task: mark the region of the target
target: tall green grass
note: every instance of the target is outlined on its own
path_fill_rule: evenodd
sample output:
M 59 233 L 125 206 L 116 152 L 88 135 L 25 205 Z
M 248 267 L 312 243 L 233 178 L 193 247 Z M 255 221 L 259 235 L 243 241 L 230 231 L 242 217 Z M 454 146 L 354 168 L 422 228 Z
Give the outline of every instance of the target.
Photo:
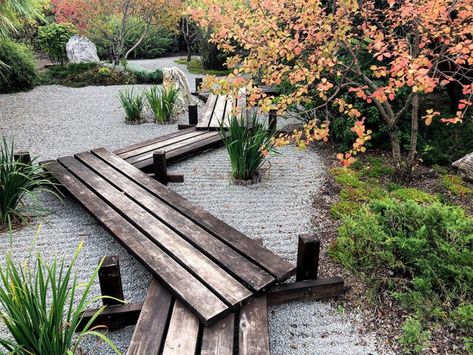
M 0 344 L 11 353 L 20 354 L 57 355 L 82 354 L 79 345 L 85 336 L 94 336 L 104 340 L 116 353 L 120 353 L 115 345 L 103 334 L 90 326 L 103 310 L 105 306 L 99 309 L 81 331 L 76 334 L 84 311 L 95 301 L 101 298 L 101 296 L 88 300 L 90 290 L 97 276 L 100 265 L 95 270 L 87 283 L 81 285 L 72 270 L 82 246 L 82 242 L 71 260 L 58 262 L 55 258 L 50 265 L 46 264 L 41 256 L 37 256 L 32 267 L 26 263 L 18 264 L 13 261 L 11 253 L 7 255 L 5 266 L 0 266 L 0 277 L 2 284 L 0 288 L 0 303 L 3 309 L 0 313 L 1 318 L 10 332 L 12 339 L 0 339 Z
M 119 100 L 125 112 L 126 116 L 126 121 L 131 122 L 136 122 L 141 119 L 142 113 L 144 106 L 143 94 L 135 92 L 133 88 L 127 88 L 119 92 Z
M 48 191 L 55 194 L 54 191 L 45 188 L 46 186 L 55 186 L 50 180 L 46 178 L 40 166 L 36 164 L 34 158 L 31 164 L 26 164 L 20 161 L 14 160 L 14 142 L 8 143 L 4 136 L 0 149 L 0 230 L 10 227 L 14 224 L 22 224 L 26 222 L 29 217 L 39 213 L 44 212 L 44 208 L 37 198 L 37 193 L 41 191 Z M 29 200 L 27 204 L 25 200 Z
M 172 116 L 174 112 L 176 103 L 177 103 L 178 99 L 179 90 L 172 86 L 165 86 L 163 87 L 153 86 L 150 90 L 145 93 L 149 106 L 154 115 L 155 121 L 159 123 L 165 123 L 170 122 Z
M 275 131 L 268 129 L 258 122 L 256 113 L 248 120 L 242 117 L 231 116 L 228 127 L 225 127 L 221 122 L 220 129 L 220 133 L 230 158 L 232 177 L 237 180 L 250 180 L 256 178 L 259 170 L 264 162 L 267 155 L 272 152 L 277 152 L 274 146 L 274 138 Z

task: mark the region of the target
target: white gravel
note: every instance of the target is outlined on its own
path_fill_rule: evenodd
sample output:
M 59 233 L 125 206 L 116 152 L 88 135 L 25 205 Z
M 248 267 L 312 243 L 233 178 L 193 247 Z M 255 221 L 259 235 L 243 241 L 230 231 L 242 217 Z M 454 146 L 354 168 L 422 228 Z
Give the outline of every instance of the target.
M 316 212 L 310 204 L 323 182 L 324 172 L 318 156 L 313 152 L 302 152 L 287 146 L 266 165 L 262 183 L 249 187 L 235 186 L 229 182 L 229 165 L 224 148 L 197 156 L 173 166 L 170 170 L 184 174 L 186 181 L 182 184 L 172 184 L 171 188 L 253 238 L 262 237 L 264 245 L 288 260 L 295 261 L 298 234 L 315 229 L 310 225 L 311 215 Z M 0 96 L 0 133 L 15 137 L 19 149 L 30 149 L 45 160 L 101 146 L 112 149 L 174 131 L 177 126 L 149 124 L 134 126 L 124 124 L 116 96 L 120 87 L 91 87 L 76 89 L 53 86 L 35 88 L 32 92 Z M 41 220 L 37 219 L 27 227 L 12 234 L 12 250 L 17 260 L 23 260 L 35 249 L 48 256 L 71 256 L 81 239 L 86 242 L 76 266 L 80 281 L 85 281 L 103 255 L 119 255 L 125 295 L 130 302 L 142 302 L 150 279 L 149 273 L 91 218 L 77 203 L 66 197 L 61 203 L 47 194 L 41 198 L 49 210 L 39 236 L 35 242 L 35 231 Z M 354 315 L 341 314 L 331 303 L 303 301 L 270 308 L 270 330 L 271 346 L 273 354 L 361 354 L 376 353 L 374 337 L 358 334 Z M 134 327 L 108 333 L 110 338 L 125 352 Z M 111 354 L 110 350 L 93 340 L 85 344 L 86 354 Z M 9 236 L 4 234 L 0 236 L 0 261 L 4 262 L 4 256 L 9 246 Z M 91 294 L 100 294 L 96 284 Z M 0 330 L 0 336 L 4 336 L 6 332 L 3 326 Z M 180 120 L 185 121 L 185 114 Z

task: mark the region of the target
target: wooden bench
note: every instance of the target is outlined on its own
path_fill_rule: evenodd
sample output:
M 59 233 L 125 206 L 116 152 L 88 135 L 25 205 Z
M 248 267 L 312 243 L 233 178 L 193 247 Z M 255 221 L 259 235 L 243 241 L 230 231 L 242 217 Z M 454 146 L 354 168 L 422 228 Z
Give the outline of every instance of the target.
M 213 324 L 231 311 L 237 310 L 273 285 L 291 276 L 296 268 L 257 243 L 155 180 L 107 150 L 101 148 L 47 163 L 45 167 L 124 247 L 146 266 L 161 283 L 205 325 Z
M 246 108 L 246 98 L 243 92 L 236 98 L 225 95 L 221 95 L 209 94 L 204 111 L 203 112 L 196 127 L 199 130 L 219 130 L 221 126 L 226 126 L 229 124 L 229 120 L 232 115 L 239 114 L 238 111 L 245 110 Z

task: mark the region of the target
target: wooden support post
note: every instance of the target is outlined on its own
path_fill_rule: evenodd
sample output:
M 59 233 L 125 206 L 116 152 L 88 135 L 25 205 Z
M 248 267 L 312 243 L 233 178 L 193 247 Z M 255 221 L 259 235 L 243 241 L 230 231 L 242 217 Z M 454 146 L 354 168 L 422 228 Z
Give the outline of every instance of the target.
M 195 82 L 196 92 L 199 92 L 203 81 L 203 78 L 195 78 Z
M 168 181 L 167 175 L 167 171 L 166 154 L 164 150 L 158 150 L 153 153 L 153 167 L 155 179 L 161 183 L 165 185 L 167 185 Z
M 14 160 L 20 163 L 27 164 L 31 164 L 32 160 L 31 156 L 29 152 L 19 152 L 14 154 Z
M 198 106 L 196 105 L 189 105 L 188 107 L 189 125 L 192 126 L 196 126 L 198 123 Z
M 267 293 L 268 301 L 269 304 L 279 304 L 297 300 L 306 297 L 311 297 L 311 299 L 322 299 L 335 297 L 343 293 L 344 289 L 344 282 L 342 278 L 338 277 L 332 277 L 332 278 L 312 280 L 303 281 L 286 284 L 276 286 Z
M 119 300 L 124 300 L 121 276 L 118 258 L 117 256 L 109 256 L 105 257 L 101 266 L 98 273 L 100 285 L 102 296 L 108 296 L 116 298 Z M 105 298 L 103 300 L 103 304 L 109 306 L 120 305 L 123 303 L 116 300 Z
M 317 279 L 318 271 L 319 258 L 320 248 L 320 241 L 312 234 L 304 234 L 299 236 L 298 248 L 297 263 L 296 281 L 313 280 Z
M 98 326 L 103 326 L 110 330 L 113 330 L 136 324 L 140 315 L 142 307 L 142 304 L 124 304 L 122 305 L 108 306 L 94 321 L 91 325 L 91 328 Z M 75 331 L 81 331 L 95 314 L 99 309 L 92 309 L 90 310 L 86 310 L 83 314 L 77 330 Z
M 275 110 L 270 110 L 268 116 L 268 129 L 271 130 L 276 130 L 277 126 L 277 115 Z

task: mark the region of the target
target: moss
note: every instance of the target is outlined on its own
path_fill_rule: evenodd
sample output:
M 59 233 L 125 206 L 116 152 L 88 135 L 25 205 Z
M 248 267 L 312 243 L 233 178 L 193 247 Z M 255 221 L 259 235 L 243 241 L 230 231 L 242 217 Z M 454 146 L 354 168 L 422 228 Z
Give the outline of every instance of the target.
M 369 201 L 369 192 L 366 190 L 362 188 L 346 187 L 340 192 L 340 198 L 343 200 L 348 201 L 365 202 Z
M 335 177 L 336 182 L 344 187 L 350 187 L 357 188 L 362 187 L 363 184 L 358 177 L 356 172 L 353 171 L 349 169 L 337 168 L 331 170 L 332 175 Z
M 391 197 L 395 198 L 402 201 L 407 201 L 411 200 L 420 203 L 430 203 L 434 202 L 438 200 L 436 196 L 429 194 L 417 189 L 413 188 L 400 188 L 391 192 Z
M 356 202 L 352 201 L 339 201 L 331 206 L 330 212 L 334 218 L 341 218 L 349 216 L 353 214 L 360 208 L 360 204 Z
M 442 185 L 449 191 L 456 196 L 464 196 L 473 194 L 473 189 L 469 188 L 460 176 L 448 174 L 442 177 Z
M 370 157 L 368 157 L 365 163 L 361 167 L 360 172 L 360 176 L 375 178 L 379 178 L 383 176 L 393 176 L 395 173 L 395 169 L 391 167 L 385 165 L 382 159 Z

